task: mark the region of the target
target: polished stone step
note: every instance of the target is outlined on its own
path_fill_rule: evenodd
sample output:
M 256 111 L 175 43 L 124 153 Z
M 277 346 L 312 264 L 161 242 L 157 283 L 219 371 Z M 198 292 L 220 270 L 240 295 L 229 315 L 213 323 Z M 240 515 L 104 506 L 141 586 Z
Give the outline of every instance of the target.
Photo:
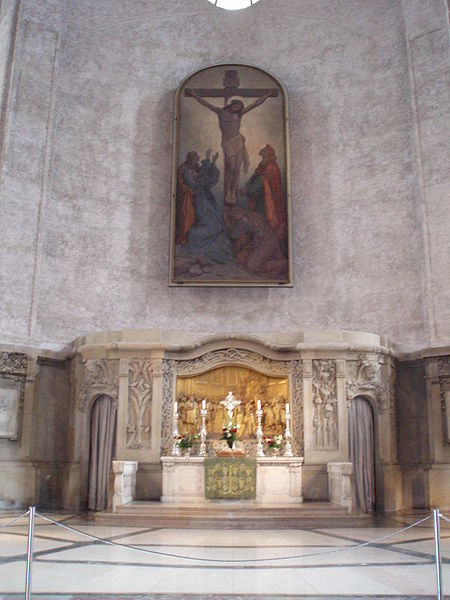
M 136 501 L 118 508 L 116 513 L 105 511 L 95 514 L 95 523 L 99 525 L 136 526 L 174 528 L 223 529 L 272 529 L 334 527 L 361 527 L 370 526 L 373 522 L 373 517 L 366 515 L 348 515 L 343 508 L 324 502 L 310 502 L 299 505 L 261 505 L 232 501 L 216 501 L 194 505 L 169 504 L 157 502 Z

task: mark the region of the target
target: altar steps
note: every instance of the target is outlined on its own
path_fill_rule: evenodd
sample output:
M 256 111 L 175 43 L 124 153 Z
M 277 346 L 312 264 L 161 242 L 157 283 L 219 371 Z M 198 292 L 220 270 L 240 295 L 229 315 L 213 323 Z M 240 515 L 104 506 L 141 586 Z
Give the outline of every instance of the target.
M 95 514 L 95 525 L 132 526 L 166 528 L 175 528 L 247 530 L 266 529 L 306 529 L 338 527 L 367 527 L 373 525 L 373 517 L 366 515 L 348 515 L 345 509 L 325 502 L 308 502 L 301 505 L 271 506 L 229 501 L 225 503 L 220 501 L 199 505 L 170 505 L 158 502 L 142 501 L 135 501 L 119 508 L 116 513 L 104 511 Z

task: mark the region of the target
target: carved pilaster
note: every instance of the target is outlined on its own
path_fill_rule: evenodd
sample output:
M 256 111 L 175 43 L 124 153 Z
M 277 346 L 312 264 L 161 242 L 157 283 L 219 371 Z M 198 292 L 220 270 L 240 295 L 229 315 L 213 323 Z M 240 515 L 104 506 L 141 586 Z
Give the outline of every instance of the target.
M 390 435 L 391 455 L 394 460 L 397 461 L 397 441 L 396 418 L 395 393 L 395 389 L 397 377 L 397 373 L 394 361 L 391 357 L 387 362 L 388 376 L 386 382 L 387 387 L 386 394 L 386 398 L 388 398 L 390 422 Z
M 303 362 L 303 377 L 304 379 L 311 378 L 312 380 L 313 375 L 313 371 L 312 360 L 310 359 L 304 359 Z
M 162 360 L 162 391 L 161 414 L 161 453 L 166 455 L 170 454 L 173 441 L 172 438 L 172 422 L 173 406 L 175 391 L 175 380 L 177 361 L 173 360 Z
M 313 413 L 312 416 L 313 438 L 313 449 L 336 449 L 338 446 L 338 441 L 337 400 L 336 371 L 336 362 L 333 360 L 313 360 L 312 365 L 312 371 L 313 375 L 312 388 Z
M 440 400 L 442 416 L 443 432 L 444 443 L 450 444 L 450 357 L 444 356 L 437 358 L 437 372 L 439 383 Z
M 137 449 L 150 448 L 151 436 L 152 402 L 152 382 L 153 378 L 151 361 L 140 359 L 131 359 L 129 365 L 128 409 L 127 428 L 127 439 L 126 444 L 127 448 Z

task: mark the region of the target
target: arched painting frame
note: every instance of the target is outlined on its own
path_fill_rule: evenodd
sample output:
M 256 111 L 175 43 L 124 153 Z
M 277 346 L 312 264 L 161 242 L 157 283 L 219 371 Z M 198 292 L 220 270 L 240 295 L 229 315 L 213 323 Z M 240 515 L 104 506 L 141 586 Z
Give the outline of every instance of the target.
M 170 255 L 170 286 L 292 286 L 287 96 L 282 84 L 268 73 L 256 67 L 239 64 L 209 66 L 191 74 L 180 85 L 176 93 Z

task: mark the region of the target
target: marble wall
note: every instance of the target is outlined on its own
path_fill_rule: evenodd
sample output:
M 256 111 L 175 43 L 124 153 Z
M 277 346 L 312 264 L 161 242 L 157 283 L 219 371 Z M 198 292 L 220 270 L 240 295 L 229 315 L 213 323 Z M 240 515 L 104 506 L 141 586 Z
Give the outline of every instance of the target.
M 0 343 L 60 349 L 84 331 L 150 327 L 204 332 L 289 331 L 317 328 L 374 331 L 387 336 L 404 351 L 447 343 L 450 326 L 450 283 L 445 274 L 449 259 L 448 212 L 443 211 L 449 163 L 445 145 L 448 116 L 445 58 L 448 46 L 445 0 L 349 0 L 337 3 L 331 0 L 263 0 L 249 10 L 226 12 L 203 0 L 77 0 L 8 0 L 2 4 L 0 28 L 2 90 L 0 163 L 2 190 L 0 229 L 2 237 Z M 209 64 L 234 61 L 254 64 L 274 73 L 287 87 L 290 113 L 294 287 L 289 289 L 172 289 L 168 287 L 169 213 L 171 181 L 173 99 L 176 87 L 186 75 Z

